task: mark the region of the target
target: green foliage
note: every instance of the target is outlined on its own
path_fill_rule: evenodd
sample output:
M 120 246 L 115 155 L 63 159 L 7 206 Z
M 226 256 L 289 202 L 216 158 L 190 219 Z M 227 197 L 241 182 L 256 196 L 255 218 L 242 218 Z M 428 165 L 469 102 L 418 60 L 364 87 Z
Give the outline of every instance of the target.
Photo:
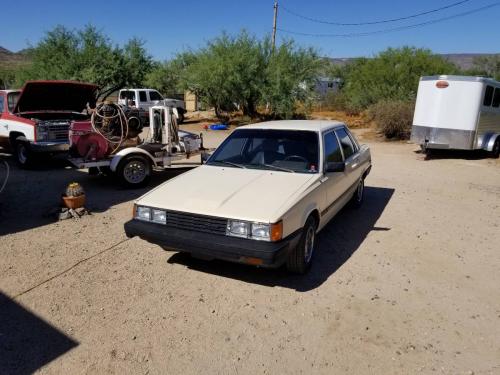
M 482 56 L 475 59 L 473 68 L 466 73 L 472 75 L 491 77 L 498 81 L 500 80 L 500 54 L 495 55 L 487 56 Z
M 415 99 L 420 76 L 442 74 L 454 74 L 458 73 L 457 67 L 439 56 L 433 55 L 430 50 L 406 47 L 396 49 L 390 48 L 371 59 L 359 59 L 343 68 L 340 76 L 345 82 L 343 92 L 346 96 L 349 104 L 353 110 L 362 110 L 382 100 L 395 100 L 410 101 Z
M 63 26 L 59 26 L 48 32 L 45 36 L 30 52 L 32 63 L 17 74 L 17 83 L 20 87 L 26 80 L 37 79 L 74 80 L 95 83 L 101 87 L 100 94 L 104 96 L 126 85 L 133 86 L 140 85 L 152 67 L 152 59 L 144 49 L 143 42 L 137 39 L 131 39 L 121 48 L 112 44 L 108 37 L 94 27 L 89 25 L 78 31 L 69 30 Z
M 188 65 L 194 61 L 195 57 L 190 52 L 184 52 L 177 55 L 174 59 L 161 63 L 155 63 L 151 71 L 146 75 L 145 86 L 156 89 L 168 97 L 173 97 L 187 88 L 184 86 L 182 77 Z
M 368 112 L 375 122 L 379 131 L 387 138 L 392 139 L 408 139 L 411 132 L 414 110 L 415 105 L 413 101 L 391 100 L 382 100 L 369 107 Z

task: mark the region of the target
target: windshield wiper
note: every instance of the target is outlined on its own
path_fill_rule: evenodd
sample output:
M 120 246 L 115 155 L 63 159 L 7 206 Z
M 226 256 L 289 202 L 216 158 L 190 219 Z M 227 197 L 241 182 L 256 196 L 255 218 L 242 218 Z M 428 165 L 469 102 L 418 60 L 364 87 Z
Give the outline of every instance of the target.
M 214 160 L 214 162 L 229 165 L 240 168 L 246 169 L 246 167 L 240 164 L 234 163 L 229 161 L 221 160 Z
M 262 163 L 261 164 L 257 164 L 263 166 L 277 170 L 283 171 L 291 173 L 295 173 L 295 171 L 291 169 L 281 167 L 274 165 Z

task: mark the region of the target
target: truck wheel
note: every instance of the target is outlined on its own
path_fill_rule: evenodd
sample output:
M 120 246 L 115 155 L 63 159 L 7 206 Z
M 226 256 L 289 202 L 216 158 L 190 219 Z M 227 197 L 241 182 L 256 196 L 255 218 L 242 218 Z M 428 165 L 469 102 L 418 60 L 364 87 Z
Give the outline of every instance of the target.
M 498 136 L 494 144 L 491 154 L 492 158 L 499 158 L 500 156 L 500 136 Z
M 33 155 L 29 147 L 29 144 L 25 142 L 20 141 L 16 141 L 14 149 L 17 163 L 22 168 L 30 168 L 33 164 Z
M 178 116 L 177 122 L 178 124 L 182 124 L 184 122 L 185 116 L 184 118 L 184 113 L 183 109 L 179 108 L 177 108 Z
M 151 163 L 146 157 L 139 155 L 130 155 L 121 160 L 116 170 L 116 173 L 122 184 L 127 187 L 133 188 L 137 188 L 142 187 L 147 185 L 151 177 L 152 169 Z
M 317 225 L 315 220 L 311 215 L 305 223 L 299 242 L 295 248 L 291 250 L 286 265 L 288 271 L 294 273 L 303 274 L 307 272 L 310 266 L 316 245 L 316 229 Z
M 358 208 L 362 206 L 364 195 L 364 180 L 365 179 L 361 178 L 356 189 L 352 198 L 351 199 L 351 204 L 354 208 Z

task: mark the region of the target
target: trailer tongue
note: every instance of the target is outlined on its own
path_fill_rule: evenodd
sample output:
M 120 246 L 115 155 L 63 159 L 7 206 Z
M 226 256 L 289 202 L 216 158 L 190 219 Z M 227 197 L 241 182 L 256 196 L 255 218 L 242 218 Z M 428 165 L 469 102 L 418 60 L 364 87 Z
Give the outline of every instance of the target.
M 88 168 L 90 172 L 98 170 L 116 175 L 124 185 L 131 187 L 139 187 L 148 184 L 153 168 L 166 168 L 172 166 L 173 162 L 189 158 L 198 153 L 203 149 L 201 137 L 195 134 L 179 131 L 177 123 L 177 112 L 175 108 L 164 106 L 154 106 L 149 109 L 149 120 L 150 128 L 143 140 L 141 136 L 142 127 L 140 122 L 132 118 L 127 119 L 120 106 L 113 104 L 102 104 L 96 108 L 90 122 L 72 122 L 70 129 L 70 149 L 73 156 L 68 159 L 78 169 Z

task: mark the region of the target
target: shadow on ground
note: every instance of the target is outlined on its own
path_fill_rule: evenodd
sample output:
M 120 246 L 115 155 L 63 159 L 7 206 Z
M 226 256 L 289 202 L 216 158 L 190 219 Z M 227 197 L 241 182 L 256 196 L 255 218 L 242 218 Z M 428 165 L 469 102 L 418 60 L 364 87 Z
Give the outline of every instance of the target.
M 306 275 L 290 275 L 283 268 L 276 270 L 261 269 L 239 264 L 235 264 L 216 260 L 212 261 L 205 261 L 193 258 L 187 253 L 176 253 L 169 258 L 168 262 L 181 264 L 193 270 L 271 287 L 278 286 L 293 289 L 303 293 L 312 290 L 321 285 L 346 262 L 359 247 L 371 231 L 386 231 L 391 229 L 378 227 L 376 223 L 393 195 L 394 189 L 367 186 L 365 190 L 365 199 L 362 207 L 358 209 L 347 207 L 340 211 L 330 223 L 319 234 L 319 245 L 314 256 L 312 267 Z
M 433 149 L 425 155 L 425 160 L 453 159 L 476 160 L 487 159 L 491 157 L 490 153 L 483 150 L 453 150 L 437 149 Z M 415 153 L 418 154 L 425 154 L 420 150 L 416 150 Z
M 85 171 L 74 169 L 62 158 L 47 159 L 33 170 L 23 170 L 18 168 L 12 156 L 2 153 L 1 159 L 6 160 L 10 167 L 10 176 L 4 191 L 0 195 L 0 236 L 23 231 L 53 223 L 56 219 L 49 213 L 61 205 L 61 195 L 68 183 L 77 182 L 82 185 L 86 193 L 86 207 L 92 212 L 102 212 L 118 204 L 136 199 L 154 187 L 190 169 L 191 168 L 178 168 L 154 173 L 151 182 L 147 187 L 139 189 L 124 189 L 112 178 L 101 175 L 97 176 L 91 176 Z M 2 173 L 0 180 L 1 184 L 4 178 Z
M 38 369 L 77 346 L 78 342 L 69 337 L 42 319 L 38 317 L 14 301 L 0 291 L 0 374 L 21 375 L 34 373 Z

